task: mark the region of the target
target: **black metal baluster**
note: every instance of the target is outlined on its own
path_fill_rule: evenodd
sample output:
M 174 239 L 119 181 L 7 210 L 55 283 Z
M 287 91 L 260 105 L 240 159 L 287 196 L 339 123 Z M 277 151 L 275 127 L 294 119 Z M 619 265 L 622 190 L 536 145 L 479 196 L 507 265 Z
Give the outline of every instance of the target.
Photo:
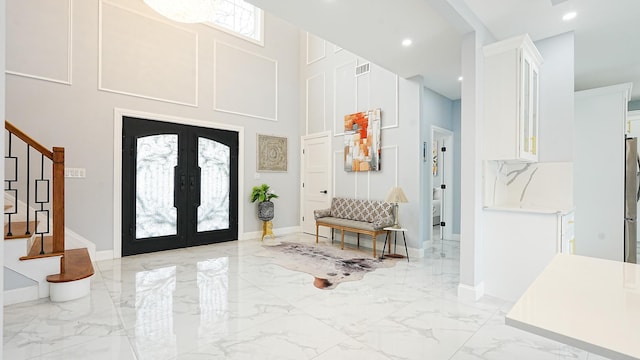
M 44 178 L 44 155 L 41 155 L 41 180 L 45 179 Z M 40 240 L 41 244 L 41 249 L 40 253 L 41 255 L 44 254 L 44 234 L 41 234 Z M 40 209 L 42 212 L 44 205 L 41 201 L 40 205 Z M 37 220 L 37 213 L 34 213 L 35 218 L 36 216 L 36 222 Z
M 6 236 L 11 236 L 13 235 L 11 229 L 12 221 L 11 216 L 12 218 L 12 213 L 8 213 L 8 218 L 7 231 Z M 9 132 L 8 143 L 8 158 L 11 158 L 12 152 L 12 134 L 13 133 Z M 4 179 L 8 184 L 8 189 L 5 190 L 11 191 L 12 189 L 12 182 L 9 180 Z M 15 198 L 14 201 L 14 206 L 18 207 L 17 206 L 17 198 Z
M 41 155 L 41 174 L 40 179 L 36 179 L 35 184 L 35 203 L 40 205 L 40 210 L 35 210 L 35 214 L 36 228 L 35 233 L 40 235 L 40 241 L 41 249 L 40 254 L 44 254 L 44 234 L 49 233 L 49 211 L 44 209 L 44 204 L 49 202 L 49 180 L 44 178 L 44 155 Z M 42 217 L 45 222 L 46 227 L 41 230 L 39 216 L 38 218 L 38 213 L 43 213 Z M 39 190 L 39 184 L 43 184 L 46 193 L 42 194 Z M 44 194 L 44 198 L 40 197 Z
M 29 213 L 28 208 L 29 210 L 30 188 L 30 146 L 31 145 L 27 144 L 27 158 L 26 163 L 27 179 L 26 184 L 27 182 L 26 197 L 26 228 L 25 235 L 29 235 L 31 234 L 30 229 L 30 224 L 29 219 L 30 221 Z

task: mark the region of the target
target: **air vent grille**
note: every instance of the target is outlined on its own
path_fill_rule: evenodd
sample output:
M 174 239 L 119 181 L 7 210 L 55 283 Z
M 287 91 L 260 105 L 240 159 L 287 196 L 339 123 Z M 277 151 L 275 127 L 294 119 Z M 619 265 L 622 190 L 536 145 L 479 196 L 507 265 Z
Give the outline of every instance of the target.
M 355 76 L 357 77 L 365 74 L 370 72 L 370 63 L 366 63 L 356 66 L 355 71 Z

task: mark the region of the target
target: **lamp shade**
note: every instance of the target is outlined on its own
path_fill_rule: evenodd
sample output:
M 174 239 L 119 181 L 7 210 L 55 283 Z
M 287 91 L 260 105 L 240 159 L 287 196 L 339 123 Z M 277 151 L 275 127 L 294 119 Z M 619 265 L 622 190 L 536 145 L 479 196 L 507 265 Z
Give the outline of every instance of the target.
M 391 188 L 386 197 L 385 201 L 391 203 L 406 203 L 409 201 L 408 200 L 406 196 L 401 187 L 397 186 L 392 188 Z
M 143 0 L 146 4 L 161 15 L 175 21 L 185 23 L 196 23 L 209 21 L 213 21 L 218 0 Z

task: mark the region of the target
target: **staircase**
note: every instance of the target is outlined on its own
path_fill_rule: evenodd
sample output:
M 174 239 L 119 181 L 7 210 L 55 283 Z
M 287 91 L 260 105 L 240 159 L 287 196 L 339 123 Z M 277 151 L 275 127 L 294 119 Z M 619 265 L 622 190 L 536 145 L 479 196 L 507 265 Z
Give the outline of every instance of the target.
M 64 148 L 55 147 L 50 151 L 9 122 L 5 122 L 5 168 L 4 285 L 4 304 L 6 305 L 48 297 L 53 301 L 65 301 L 79 298 L 88 295 L 90 291 L 90 278 L 95 272 L 87 249 L 65 249 L 64 160 Z

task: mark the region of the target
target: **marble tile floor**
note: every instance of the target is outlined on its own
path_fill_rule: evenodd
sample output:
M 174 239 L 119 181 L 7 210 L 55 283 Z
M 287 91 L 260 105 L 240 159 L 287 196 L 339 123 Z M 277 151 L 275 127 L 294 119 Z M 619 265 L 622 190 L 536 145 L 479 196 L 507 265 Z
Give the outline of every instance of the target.
M 472 360 L 481 359 L 528 359 L 537 360 L 574 359 L 593 360 L 602 358 L 578 349 L 521 331 L 504 325 L 504 317 L 511 304 L 488 296 L 477 302 L 465 302 L 456 297 L 459 274 L 459 245 L 453 240 L 426 250 L 426 258 L 398 262 L 395 267 L 375 270 L 360 281 L 343 283 L 333 290 L 320 290 L 313 287 L 311 275 L 291 271 L 271 263 L 269 258 L 254 256 L 262 249 L 259 239 L 234 242 L 140 255 L 96 263 L 90 297 L 63 303 L 53 303 L 43 300 L 4 307 L 4 359 L 74 359 L 109 360 L 216 359 L 305 359 L 328 360 L 351 359 L 383 360 L 396 359 Z M 314 237 L 300 234 L 264 240 L 265 242 L 290 241 L 314 242 Z M 442 248 L 447 252 L 445 257 L 439 256 Z

